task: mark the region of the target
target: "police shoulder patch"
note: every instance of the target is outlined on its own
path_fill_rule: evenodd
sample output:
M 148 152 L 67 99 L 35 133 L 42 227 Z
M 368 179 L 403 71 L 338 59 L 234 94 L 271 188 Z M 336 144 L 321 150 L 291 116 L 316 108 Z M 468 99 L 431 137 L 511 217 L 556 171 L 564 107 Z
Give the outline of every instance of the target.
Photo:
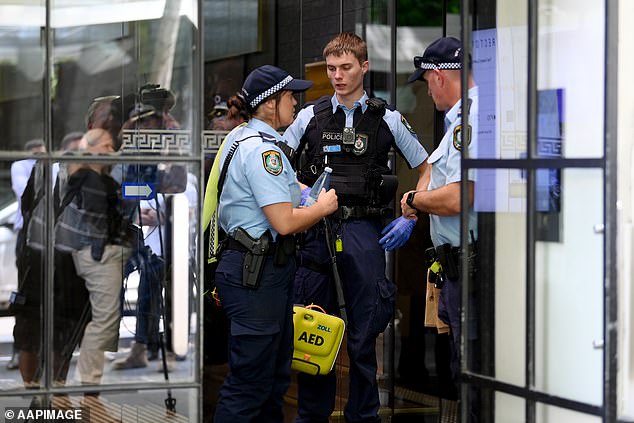
M 463 144 L 463 137 L 467 138 L 466 139 L 467 145 L 469 145 L 471 141 L 471 125 L 468 125 L 466 132 L 467 133 L 463 135 L 462 124 L 455 126 L 453 133 L 453 145 L 456 150 L 461 151 Z
M 401 120 L 402 124 L 406 127 L 411 134 L 416 135 L 416 134 L 412 127 L 403 115 L 401 115 Z
M 269 173 L 275 176 L 279 175 L 283 171 L 283 166 L 282 159 L 280 153 L 274 150 L 269 150 L 262 153 L 263 163 L 265 170 Z

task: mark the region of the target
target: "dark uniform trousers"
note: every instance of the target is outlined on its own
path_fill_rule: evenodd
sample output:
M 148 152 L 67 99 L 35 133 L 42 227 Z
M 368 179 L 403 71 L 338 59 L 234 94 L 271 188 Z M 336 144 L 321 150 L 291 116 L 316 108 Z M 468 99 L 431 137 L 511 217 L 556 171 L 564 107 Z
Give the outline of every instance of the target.
M 452 339 L 450 343 L 451 357 L 450 367 L 454 384 L 458 389 L 460 381 L 460 358 L 461 316 L 462 289 L 461 276 L 454 279 L 445 278 L 438 305 L 438 317 L 450 326 Z M 478 290 L 479 281 L 478 262 L 477 256 L 473 255 L 469 258 L 469 285 L 470 291 L 468 296 L 469 306 L 469 315 L 465 317 L 468 325 L 468 369 L 476 372 L 480 370 L 480 355 L 478 315 L 479 311 Z M 480 394 L 478 389 L 473 388 L 469 390 L 468 417 L 468 423 L 474 423 L 479 422 L 480 406 L 479 408 Z M 453 254 L 460 274 L 462 275 L 460 252 Z
M 292 284 L 296 268 L 295 261 L 291 259 L 284 265 L 278 266 L 273 264 L 273 257 L 267 257 L 258 289 L 242 287 L 242 269 L 244 253 L 233 250 L 226 250 L 222 256 L 216 272 L 216 282 L 220 299 L 230 323 L 229 350 L 230 371 L 221 387 L 214 421 L 218 423 L 229 422 L 233 423 L 250 422 L 283 422 L 282 408 L 284 395 L 290 383 L 293 334 L 292 311 Z
M 386 327 L 392 317 L 396 287 L 385 278 L 385 254 L 378 243 L 381 228 L 379 219 L 352 219 L 343 221 L 333 221 L 332 226 L 342 239 L 343 251 L 337 253 L 338 270 L 342 283 L 348 319 L 347 334 L 347 350 L 350 360 L 348 401 L 343 412 L 347 422 L 379 422 L 378 411 L 380 406 L 376 378 L 377 367 L 375 347 L 377 337 Z M 334 283 L 330 269 L 323 225 L 319 224 L 307 231 L 304 244 L 299 253 L 294 288 L 294 302 L 300 304 L 317 304 L 325 308 L 328 313 L 339 314 Z M 330 374 L 323 376 L 314 376 L 298 373 L 298 416 L 295 422 L 328 422 L 328 417 L 333 412 L 335 404 L 337 367 Z M 316 268 L 315 264 L 321 265 L 322 271 Z

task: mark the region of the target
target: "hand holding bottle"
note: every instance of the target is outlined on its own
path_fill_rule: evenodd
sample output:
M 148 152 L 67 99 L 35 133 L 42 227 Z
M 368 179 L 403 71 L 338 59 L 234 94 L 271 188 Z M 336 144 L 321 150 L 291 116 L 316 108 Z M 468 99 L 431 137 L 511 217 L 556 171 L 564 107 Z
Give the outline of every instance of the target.
M 317 200 L 316 205 L 322 207 L 323 211 L 326 216 L 332 214 L 337 210 L 338 206 L 338 201 L 336 193 L 334 189 L 329 189 L 331 190 L 327 191 L 323 188 Z

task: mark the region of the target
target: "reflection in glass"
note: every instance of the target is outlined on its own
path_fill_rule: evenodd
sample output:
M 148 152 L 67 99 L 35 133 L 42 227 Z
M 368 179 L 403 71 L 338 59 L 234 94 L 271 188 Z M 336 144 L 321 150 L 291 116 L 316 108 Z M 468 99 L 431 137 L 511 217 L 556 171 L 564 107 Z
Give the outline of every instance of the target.
M 43 264 L 45 259 L 44 240 L 45 240 L 43 220 L 45 219 L 46 201 L 44 197 L 46 189 L 45 179 L 47 168 L 44 162 L 33 159 L 15 160 L 10 167 L 10 176 L 12 197 L 6 198 L 6 204 L 13 200 L 16 204 L 12 225 L 13 232 L 10 236 L 14 239 L 14 251 L 5 251 L 5 257 L 13 257 L 9 269 L 14 268 L 18 271 L 14 286 L 10 287 L 9 304 L 8 310 L 15 318 L 13 329 L 13 349 L 17 359 L 17 365 L 23 386 L 29 388 L 39 388 L 44 370 L 41 366 L 41 346 L 43 322 L 42 303 L 46 269 Z M 41 140 L 33 144 L 32 153 L 43 152 L 45 148 Z M 56 342 L 55 349 L 59 351 L 60 344 Z M 54 364 L 60 366 L 59 359 Z
M 199 422 L 203 421 L 202 416 L 198 415 L 198 407 L 197 390 L 189 389 L 172 389 L 168 391 L 164 389 L 156 390 L 143 390 L 131 392 L 111 393 L 102 392 L 99 396 L 78 394 L 61 394 L 50 397 L 50 400 L 43 396 L 36 397 L 36 402 L 32 402 L 32 397 L 9 397 L 3 398 L 3 407 L 42 407 L 48 405 L 57 410 L 77 410 L 81 415 L 80 421 L 101 422 L 121 421 L 126 422 L 167 422 L 180 423 Z M 166 408 L 167 399 L 174 406 L 175 410 L 171 411 Z
M 58 315 L 78 312 L 76 320 L 80 322 L 76 340 L 68 345 L 72 353 L 80 339 L 78 367 L 79 380 L 84 384 L 136 382 L 142 373 L 145 380 L 159 382 L 164 378 L 156 369 L 171 372 L 170 380 L 192 380 L 195 356 L 188 347 L 195 337 L 195 330 L 189 331 L 193 308 L 189 303 L 194 294 L 197 281 L 195 253 L 196 245 L 198 185 L 194 167 L 188 163 L 170 163 L 116 164 L 110 168 L 100 167 L 101 179 L 112 182 L 117 192 L 106 196 L 115 202 L 108 204 L 117 211 L 108 214 L 110 228 L 117 225 L 111 216 L 118 216 L 122 223 L 117 232 L 124 238 L 114 238 L 111 231 L 104 235 L 106 241 L 100 258 L 95 257 L 100 247 L 95 250 L 95 233 L 100 233 L 96 220 L 89 227 L 83 224 L 82 212 L 89 209 L 94 215 L 98 198 L 86 203 L 87 193 L 77 181 L 90 181 L 96 168 L 94 164 L 83 165 L 63 163 L 71 168 L 81 167 L 69 176 L 65 200 L 68 204 L 59 215 L 56 224 L 56 254 L 68 253 L 72 259 L 70 263 L 56 260 L 56 272 L 66 275 L 66 282 L 76 284 L 71 301 L 64 301 L 56 295 L 55 305 Z M 187 297 L 185 303 L 180 301 L 179 321 L 172 320 L 172 296 L 176 290 Z M 179 356 L 173 350 L 172 329 L 176 323 L 179 329 Z M 110 284 L 99 283 L 94 271 L 99 268 L 109 275 Z M 112 365 L 103 362 L 103 350 L 115 353 Z M 86 134 L 85 139 L 97 133 L 107 137 L 109 132 L 94 128 Z M 123 180 L 122 186 L 103 171 Z M 143 185 L 153 185 L 148 191 L 136 189 Z M 78 300 L 83 290 L 86 296 L 84 301 Z M 124 301 L 121 305 L 120 296 L 122 284 Z M 79 280 L 75 282 L 72 277 L 75 270 Z M 92 141 L 93 148 L 103 143 Z M 175 219 L 174 210 L 179 210 L 179 216 Z M 105 290 L 105 286 L 112 286 L 112 291 Z M 106 336 L 112 328 L 114 334 Z M 180 271 L 174 267 L 178 262 Z M 80 193 L 79 200 L 74 190 Z
M 29 22 L 25 15 L 19 15 L 12 20 L 10 18 L 20 6 L 0 5 L 0 72 L 2 83 L 0 91 L 0 116 L 2 116 L 2 125 L 0 131 L 0 150 L 23 151 L 27 142 L 34 139 L 43 139 L 44 129 L 44 106 L 42 99 L 45 72 L 44 45 L 40 25 L 36 25 Z
M 488 159 L 492 158 L 515 159 L 526 156 L 527 107 L 527 19 L 526 12 L 528 8 L 525 1 L 501 1 L 497 3 L 495 21 L 472 32 L 472 59 L 474 78 L 479 88 L 479 136 L 478 150 L 473 158 Z M 486 7 L 482 7 L 483 16 L 478 16 L 478 20 L 484 22 L 490 21 L 491 17 L 486 14 Z
M 578 8 L 580 4 L 573 4 L 565 0 L 550 0 L 538 8 L 538 38 L 537 43 L 538 89 L 565 92 L 565 107 L 561 121 L 566 123 L 566 140 L 561 149 L 561 155 L 566 158 L 603 157 L 604 113 L 605 84 L 588 84 L 585 78 L 574 70 L 587 63 L 605 63 L 605 2 L 590 0 L 583 1 L 583 12 Z M 597 69 L 595 77 L 600 81 L 604 80 L 604 67 Z

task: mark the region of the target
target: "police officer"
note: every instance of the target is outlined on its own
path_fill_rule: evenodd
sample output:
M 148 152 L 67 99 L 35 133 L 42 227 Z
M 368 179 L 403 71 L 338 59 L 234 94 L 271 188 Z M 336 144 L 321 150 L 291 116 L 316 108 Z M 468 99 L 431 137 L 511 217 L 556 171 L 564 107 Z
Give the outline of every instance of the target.
M 218 266 L 215 279 L 221 301 L 230 323 L 229 356 L 229 373 L 221 387 L 214 422 L 282 422 L 283 396 L 289 386 L 292 354 L 292 283 L 295 272 L 295 240 L 289 235 L 306 229 L 337 209 L 337 198 L 334 190 L 322 191 L 313 207 L 298 208 L 301 190 L 289 161 L 276 143 L 282 140 L 276 129 L 292 124 L 296 102 L 293 93 L 307 90 L 313 82 L 295 79 L 282 69 L 268 65 L 256 69 L 248 75 L 240 92 L 252 117 L 247 124 L 238 128 L 228 135 L 219 160 L 227 169 L 219 203 L 219 225 L 228 235 Z
M 327 72 L 335 93 L 330 97 L 324 97 L 300 111 L 296 120 L 285 132 L 284 137 L 292 148 L 301 151 L 306 147 L 306 162 L 298 169 L 301 182 L 311 186 L 326 165 L 332 168 L 331 185 L 336 189 L 340 206 L 331 219 L 331 223 L 348 319 L 347 349 L 350 359 L 349 394 L 344 413 L 347 422 L 378 422 L 379 396 L 376 378 L 377 366 L 375 350 L 376 337 L 384 330 L 392 316 L 396 288 L 385 276 L 385 254 L 383 248 L 394 249 L 406 242 L 415 225 L 415 220 L 400 217 L 384 230 L 385 236 L 381 237 L 381 219 L 392 212 L 386 206 L 395 194 L 396 186 L 388 166 L 388 153 L 392 147 L 422 176 L 427 155 L 409 124 L 399 112 L 387 109 L 383 100 L 369 99 L 363 88 L 363 79 L 369 68 L 366 43 L 354 33 L 340 33 L 325 46 L 323 53 L 327 66 Z M 338 313 L 337 302 L 323 224 L 306 232 L 299 254 L 298 271 L 295 278 L 295 303 L 319 304 L 330 313 Z M 298 416 L 295 422 L 327 422 L 335 406 L 336 383 L 335 371 L 325 376 L 298 375 Z
M 445 113 L 445 123 L 446 131 L 437 149 L 430 156 L 427 163 L 430 168 L 428 186 L 421 190 L 406 192 L 401 201 L 403 215 L 414 215 L 418 212 L 429 213 L 431 236 L 436 255 L 443 268 L 441 275 L 443 281 L 438 314 L 441 320 L 449 325 L 452 336 L 451 349 L 452 353 L 451 362 L 452 375 L 457 385 L 459 374 L 460 316 L 461 295 L 460 290 L 460 256 L 461 252 L 460 221 L 461 202 L 460 193 L 461 169 L 461 149 L 469 148 L 469 156 L 474 156 L 478 131 L 478 88 L 475 84 L 471 72 L 468 77 L 469 114 L 468 125 L 464 124 L 461 117 L 461 70 L 462 50 L 460 40 L 453 37 L 443 37 L 431 43 L 422 55 L 414 58 L 414 63 L 417 69 L 409 78 L 410 83 L 421 79 L 427 83 L 428 91 L 437 109 Z M 477 240 L 476 216 L 472 208 L 474 191 L 475 175 L 470 171 L 468 176 L 470 242 Z M 470 330 L 471 336 L 476 331 Z

